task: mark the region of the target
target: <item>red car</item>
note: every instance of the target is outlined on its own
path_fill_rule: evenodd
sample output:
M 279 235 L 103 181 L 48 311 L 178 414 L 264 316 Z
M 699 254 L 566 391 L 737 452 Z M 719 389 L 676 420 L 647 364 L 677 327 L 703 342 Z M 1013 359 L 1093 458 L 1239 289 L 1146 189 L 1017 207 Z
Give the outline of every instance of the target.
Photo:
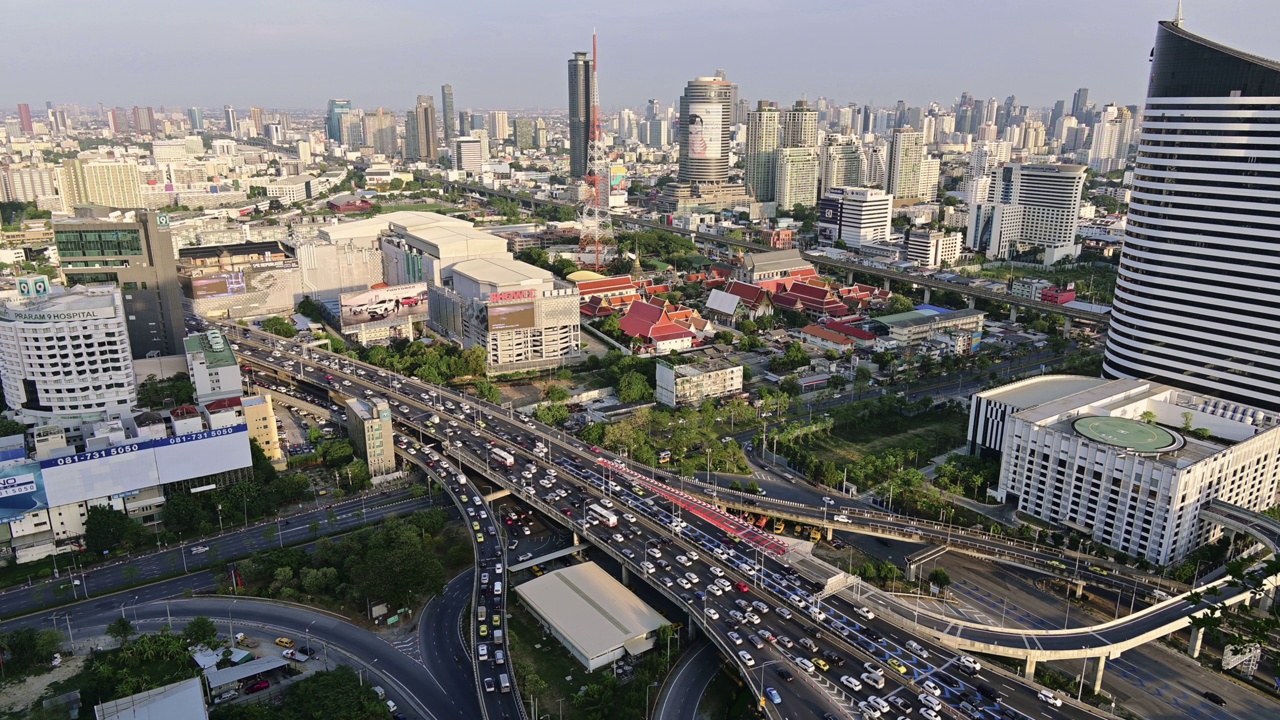
M 738 581 L 740 582 L 736 582 L 734 586 L 737 591 L 745 593 L 749 591 L 749 586 L 744 582 Z
M 603 451 L 597 446 L 592 446 L 591 448 L 591 452 L 598 454 L 599 454 Z
M 410 307 L 418 305 L 420 301 L 417 297 L 409 297 L 407 298 L 402 298 L 400 302 L 402 306 L 408 306 Z
M 245 694 L 252 694 L 267 689 L 270 685 L 268 680 L 263 679 L 252 683 L 245 688 Z

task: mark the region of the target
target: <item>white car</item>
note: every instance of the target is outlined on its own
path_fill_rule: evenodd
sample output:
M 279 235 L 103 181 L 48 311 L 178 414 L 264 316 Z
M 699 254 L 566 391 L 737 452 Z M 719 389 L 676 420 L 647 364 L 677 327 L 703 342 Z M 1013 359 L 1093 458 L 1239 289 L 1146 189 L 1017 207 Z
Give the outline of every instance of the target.
M 713 620 L 718 620 L 720 616 L 717 610 L 711 607 L 707 607 L 705 610 L 705 616 Z
M 695 551 L 691 550 L 686 553 L 686 555 L 689 559 L 693 561 L 697 561 L 700 559 L 700 555 Z
M 740 635 L 735 632 L 731 631 L 727 633 L 728 639 L 735 645 L 741 645 L 743 641 Z
M 917 642 L 913 640 L 914 641 L 908 641 L 905 645 L 906 649 L 923 659 L 928 659 L 931 653 Z
M 862 684 L 856 679 L 848 675 L 844 675 L 840 678 L 840 682 L 847 687 L 854 691 L 862 691 Z
M 694 583 L 699 583 L 700 581 L 699 577 L 695 573 L 691 572 L 687 572 L 683 575 L 691 582 Z
M 727 579 L 722 577 L 714 579 L 715 584 L 719 586 L 725 590 L 732 588 L 732 583 Z
M 633 515 L 629 513 L 623 513 L 622 515 L 623 519 L 627 520 L 628 522 L 633 523 L 637 522 L 637 518 Z
M 751 654 L 744 650 L 738 652 L 738 656 L 747 667 L 752 667 L 755 665 L 755 661 Z
M 724 591 L 718 585 L 710 584 L 707 587 L 707 592 L 714 595 L 718 596 L 722 596 Z
M 865 607 L 859 607 L 854 610 L 866 620 L 871 620 L 875 618 L 874 614 L 869 608 Z
M 691 583 L 687 579 L 683 577 L 676 577 L 676 583 L 685 589 L 691 589 L 692 587 Z
M 709 570 L 711 574 L 717 577 L 723 577 L 725 573 L 720 567 L 714 566 L 710 566 Z
M 1061 707 L 1063 702 L 1061 698 L 1051 691 L 1047 690 L 1041 690 L 1037 696 L 1040 700 L 1055 707 Z
M 196 546 L 190 549 L 190 554 L 195 555 L 202 554 L 208 552 L 209 548 L 206 546 Z
M 682 555 L 676 555 L 675 559 L 677 563 L 683 566 L 688 567 L 692 565 L 692 563 L 686 556 Z
M 858 707 L 864 717 L 875 718 L 881 718 L 881 712 L 876 708 L 872 706 L 866 701 L 862 701 L 858 703 Z
M 926 707 L 921 709 L 920 712 L 921 717 L 925 720 L 942 720 L 936 711 Z
M 926 692 L 927 693 L 919 693 L 918 700 L 922 705 L 935 711 L 940 709 L 942 705 L 941 701 L 933 695 Z
M 925 692 L 934 696 L 940 696 L 942 693 L 941 688 L 931 680 L 926 680 L 921 686 Z
M 867 700 L 870 704 L 878 709 L 883 713 L 891 712 L 891 706 L 884 700 L 876 696 L 870 696 Z
M 828 497 L 823 497 L 822 500 L 824 504 L 829 505 L 833 505 L 836 503 L 835 502 L 832 498 Z

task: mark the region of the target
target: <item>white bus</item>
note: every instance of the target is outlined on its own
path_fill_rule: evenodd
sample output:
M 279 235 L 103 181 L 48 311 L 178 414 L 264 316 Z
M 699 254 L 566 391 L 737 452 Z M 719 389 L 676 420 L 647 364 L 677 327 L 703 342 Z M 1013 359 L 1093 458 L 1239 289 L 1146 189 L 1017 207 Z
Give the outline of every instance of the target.
M 513 456 L 500 448 L 491 448 L 491 462 L 510 468 L 514 466 L 515 460 Z
M 602 523 L 609 527 L 616 527 L 618 523 L 618 518 L 616 514 L 596 504 L 591 504 L 588 509 L 589 513 L 600 519 Z

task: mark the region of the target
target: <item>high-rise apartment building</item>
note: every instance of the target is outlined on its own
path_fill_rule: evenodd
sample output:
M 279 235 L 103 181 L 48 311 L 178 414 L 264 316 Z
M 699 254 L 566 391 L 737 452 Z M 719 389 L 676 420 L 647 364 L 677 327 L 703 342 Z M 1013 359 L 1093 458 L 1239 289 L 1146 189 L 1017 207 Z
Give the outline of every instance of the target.
M 1077 256 L 1081 247 L 1075 243 L 1081 196 L 1085 181 L 1085 167 L 1081 165 L 1026 165 L 1019 163 L 1004 163 L 991 170 L 987 202 L 972 203 L 968 220 L 967 241 L 969 247 L 992 258 L 1007 258 L 1023 248 L 1038 248 L 1043 251 L 1043 263 L 1048 265 Z
M 265 130 L 266 122 L 264 110 L 262 108 L 251 106 L 249 111 L 250 115 L 249 120 L 254 132 L 260 136 L 265 134 Z
M 0 197 L 7 201 L 34 202 L 43 197 L 55 197 L 57 193 L 54 169 L 47 167 L 21 168 L 12 166 L 8 168 L 0 168 Z
M 781 113 L 765 101 L 759 101 L 756 111 L 747 113 L 744 165 L 745 169 L 745 182 L 749 192 L 758 202 L 770 202 L 774 201 L 777 155 L 778 150 Z
M 680 101 L 680 113 L 677 137 L 680 149 L 678 180 L 684 183 L 701 184 L 724 184 L 728 177 L 730 139 L 732 84 L 723 78 L 711 76 L 694 78 L 688 82 Z
M 490 137 L 499 144 L 506 140 L 510 137 L 511 133 L 508 111 L 495 110 L 489 112 L 489 127 Z
M 239 120 L 236 113 L 235 108 L 231 105 L 224 105 L 224 121 L 226 132 L 234 137 L 239 136 L 240 132 Z
M 129 127 L 128 117 L 126 111 L 122 108 L 113 108 L 107 113 L 108 128 L 113 135 L 123 134 L 127 132 Z
M 453 89 L 451 85 L 447 83 L 441 86 L 442 115 L 444 138 L 447 147 L 452 141 L 457 134 L 454 123 L 455 122 Z
M 887 159 L 885 188 L 888 193 L 900 199 L 921 198 L 922 162 L 925 158 L 925 146 L 923 133 L 909 128 L 899 128 L 894 130 L 890 144 Z
M 1205 394 L 1274 411 L 1280 409 L 1280 324 L 1280 225 L 1275 198 L 1280 196 L 1280 158 L 1257 148 L 1280 143 L 1280 62 L 1250 55 L 1187 32 L 1179 21 L 1158 23 L 1129 210 L 1103 370 L 1110 377 L 1153 378 Z
M 18 104 L 18 113 L 20 126 L 23 132 L 29 136 L 34 134 L 34 124 L 30 104 Z
M 193 133 L 202 133 L 205 129 L 204 124 L 203 109 L 198 107 L 192 107 L 187 110 L 187 117 Z
M 774 198 L 779 208 L 790 209 L 796 205 L 813 206 L 817 203 L 819 166 L 817 147 L 784 147 L 777 150 L 776 172 Z
M 856 187 L 864 184 L 863 158 L 860 145 L 850 137 L 839 135 L 829 135 L 819 149 L 819 197 L 832 187 Z
M 107 160 L 90 160 L 69 159 L 63 160 L 60 183 L 65 211 L 70 212 L 78 205 L 92 204 L 125 209 L 143 207 L 141 191 L 142 183 L 137 163 L 131 159 Z
M 393 114 L 380 107 L 375 112 L 364 115 L 361 121 L 361 126 L 364 144 L 372 147 L 375 153 L 390 157 L 396 155 L 399 149 L 399 145 L 397 133 L 397 125 Z
M 467 137 L 456 137 L 452 147 L 453 165 L 456 170 L 478 175 L 482 172 L 485 159 L 484 150 L 480 137 L 465 136 Z
M 526 150 L 536 148 L 535 125 L 535 121 L 531 118 L 517 118 L 514 122 L 514 143 L 517 150 Z
M 842 242 L 851 250 L 858 250 L 863 243 L 889 240 L 891 234 L 892 209 L 893 197 L 880 189 L 857 187 L 833 187 L 828 189 L 818 203 L 818 231 L 820 243 L 833 246 L 837 241 Z
M 781 113 L 781 133 L 780 146 L 785 148 L 798 147 L 816 147 L 818 143 L 818 111 L 803 100 L 797 100 L 791 109 L 786 110 Z
M 376 397 L 369 399 L 351 398 L 346 401 L 348 419 L 347 424 L 348 434 L 357 455 L 366 461 L 371 476 L 376 477 L 389 474 L 395 470 L 395 455 L 394 436 L 390 406 L 385 398 Z
M 588 147 L 593 121 L 592 113 L 596 100 L 593 95 L 594 88 L 592 82 L 593 60 L 588 57 L 588 52 L 573 52 L 573 56 L 568 62 L 570 168 L 570 175 L 575 178 L 585 177 L 588 169 Z
M 435 162 L 437 155 L 434 99 L 428 95 L 419 95 L 414 109 L 410 110 L 406 117 L 404 156 L 406 160 L 417 161 Z
M 548 130 L 546 121 L 542 118 L 537 118 L 534 124 L 534 146 L 538 148 L 545 148 L 549 145 Z
M 55 241 L 67 285 L 111 283 L 122 291 L 132 356 L 139 358 L 174 355 L 180 352 L 184 332 L 182 294 L 177 273 L 176 260 L 166 214 L 143 210 L 120 213 L 113 218 L 80 217 L 53 222 Z
M 153 108 L 136 106 L 132 109 L 133 121 L 133 126 L 136 132 L 140 134 L 154 134 L 156 131 L 156 126 Z
M 1134 119 L 1130 109 L 1109 104 L 1101 111 L 1098 123 L 1094 126 L 1092 144 L 1089 155 L 1089 166 L 1099 172 L 1104 173 L 1124 167 L 1134 128 Z
M 1073 97 L 1071 115 L 1081 122 L 1087 122 L 1088 98 L 1089 92 L 1088 88 L 1079 88 L 1075 93 Z
M 344 136 L 347 116 L 351 113 L 351 104 L 349 100 L 341 99 L 329 99 L 326 117 L 326 138 L 334 142 L 341 143 Z

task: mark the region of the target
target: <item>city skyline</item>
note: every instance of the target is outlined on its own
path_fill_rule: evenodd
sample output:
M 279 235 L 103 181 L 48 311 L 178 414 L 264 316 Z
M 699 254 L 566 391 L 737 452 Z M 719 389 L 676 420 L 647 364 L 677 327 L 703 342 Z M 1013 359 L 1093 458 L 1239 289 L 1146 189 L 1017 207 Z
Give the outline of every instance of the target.
M 351 97 L 353 107 L 411 108 L 413 98 L 449 82 L 457 89 L 457 108 L 561 108 L 564 104 L 564 64 L 574 51 L 588 49 L 593 26 L 601 34 L 601 83 L 608 86 L 606 109 L 641 106 L 647 98 L 674 99 L 689 79 L 724 68 L 745 99 L 765 98 L 788 104 L 801 96 L 889 106 L 901 98 L 911 105 L 950 101 L 966 90 L 979 97 L 1015 95 L 1031 107 L 1048 107 L 1083 85 L 1096 103 L 1140 104 L 1146 89 L 1145 61 L 1152 45 L 1151 24 L 1174 15 L 1176 0 L 1137 0 L 1117 6 L 1102 0 L 1085 0 L 1051 26 L 992 0 L 968 6 L 963 16 L 938 0 L 925 0 L 910 7 L 882 0 L 830 4 L 811 13 L 822 20 L 794 53 L 767 53 L 745 39 L 778 29 L 777 7 L 753 0 L 738 4 L 727 27 L 723 9 L 678 6 L 681 23 L 672 25 L 661 3 L 618 9 L 607 26 L 584 4 L 572 1 L 553 8 L 511 6 L 505 24 L 484 30 L 485 53 L 473 54 L 475 36 L 436 29 L 459 26 L 449 16 L 463 10 L 447 7 L 427 9 L 399 0 L 382 0 L 377 9 L 352 17 L 349 8 L 325 1 L 308 4 L 305 17 L 231 25 L 218 36 L 219 57 L 192 53 L 184 27 L 195 28 L 204 18 L 186 7 L 159 6 L 142 16 L 123 18 L 96 4 L 74 2 L 75 26 L 59 22 L 62 9 L 31 2 L 10 10 L 20 26 L 59 26 L 64 51 L 52 55 L 30 35 L 15 38 L 16 57 L 45 57 L 39 71 L 13 73 L 2 105 L 58 103 L 219 107 L 224 104 L 319 109 L 332 97 Z M 1266 58 L 1280 55 L 1266 32 L 1280 22 L 1280 5 L 1254 0 L 1188 1 L 1184 12 L 1193 31 Z M 344 47 L 352 62 L 324 63 L 326 72 L 307 74 L 284 86 L 247 87 L 242 78 L 260 73 L 263 44 L 269 41 L 273 52 L 325 54 L 327 47 Z M 379 47 L 379 73 L 358 60 L 362 30 L 380 31 L 388 12 L 400 18 L 397 24 L 426 27 L 424 42 Z M 145 48 L 103 52 L 104 42 L 125 32 L 147 37 Z M 905 32 L 860 33 L 859 28 L 900 26 Z M 947 21 L 914 27 L 920 17 L 945 17 Z M 200 83 L 179 82 L 199 70 Z

